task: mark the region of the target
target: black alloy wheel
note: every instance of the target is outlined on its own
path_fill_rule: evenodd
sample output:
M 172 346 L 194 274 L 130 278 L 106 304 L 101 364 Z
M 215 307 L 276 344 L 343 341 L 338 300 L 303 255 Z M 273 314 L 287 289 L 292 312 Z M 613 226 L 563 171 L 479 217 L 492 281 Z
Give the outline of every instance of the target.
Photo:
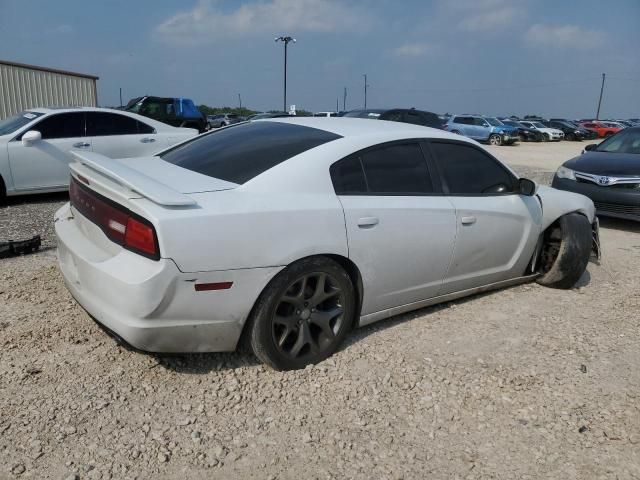
M 299 261 L 289 266 L 273 279 L 261 294 L 249 318 L 248 333 L 252 350 L 260 360 L 278 370 L 285 370 L 302 368 L 309 364 L 318 363 L 335 352 L 353 323 L 355 308 L 355 298 L 353 285 L 349 276 L 339 264 L 327 257 L 311 257 Z

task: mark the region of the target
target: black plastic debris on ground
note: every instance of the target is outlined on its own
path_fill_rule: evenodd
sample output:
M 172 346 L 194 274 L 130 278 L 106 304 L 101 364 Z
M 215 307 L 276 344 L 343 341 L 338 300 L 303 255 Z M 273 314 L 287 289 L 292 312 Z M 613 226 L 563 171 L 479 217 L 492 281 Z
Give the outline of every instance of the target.
M 27 240 L 17 241 L 10 240 L 8 241 L 0 241 L 0 258 L 5 258 L 19 255 L 32 253 L 38 250 L 41 245 L 41 237 L 37 235 L 32 238 Z

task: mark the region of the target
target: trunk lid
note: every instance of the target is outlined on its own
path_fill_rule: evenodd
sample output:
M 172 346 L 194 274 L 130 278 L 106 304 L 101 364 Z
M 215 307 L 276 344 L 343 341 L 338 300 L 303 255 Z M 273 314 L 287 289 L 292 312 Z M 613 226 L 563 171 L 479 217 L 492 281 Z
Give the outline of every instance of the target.
M 197 173 L 166 162 L 157 156 L 143 157 L 115 160 L 93 152 L 81 152 L 71 151 L 72 155 L 78 160 L 70 166 L 72 175 L 85 184 L 111 199 L 122 202 L 134 199 L 146 198 L 159 205 L 171 207 L 193 207 L 197 202 L 187 194 L 227 190 L 235 188 L 236 184 Z

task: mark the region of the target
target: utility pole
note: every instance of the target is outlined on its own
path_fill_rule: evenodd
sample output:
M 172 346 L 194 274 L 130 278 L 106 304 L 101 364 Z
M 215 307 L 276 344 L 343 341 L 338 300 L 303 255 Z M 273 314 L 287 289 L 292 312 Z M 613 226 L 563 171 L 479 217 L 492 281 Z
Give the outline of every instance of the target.
M 600 94 L 598 104 L 596 116 L 596 120 L 599 119 L 599 115 L 600 111 L 603 92 L 605 81 L 605 73 L 602 73 L 602 81 Z
M 339 99 L 340 98 L 336 97 L 336 114 L 339 110 Z
M 241 95 L 242 94 L 238 93 L 239 105 L 240 110 L 242 110 L 242 106 Z
M 367 83 L 367 74 L 363 74 L 364 80 L 364 109 L 368 108 L 367 107 L 367 89 L 369 85 Z
M 346 105 L 347 91 L 347 87 L 344 87 L 343 100 L 343 111 L 346 111 Z
M 286 107 L 287 102 L 286 98 L 287 92 L 287 51 L 288 43 L 292 42 L 296 44 L 296 39 L 290 36 L 282 36 L 274 38 L 276 42 L 280 41 L 284 43 L 284 88 L 283 111 L 287 112 L 287 105 Z
M 122 89 L 120 86 L 119 90 L 120 102 L 120 107 L 123 107 L 122 94 Z

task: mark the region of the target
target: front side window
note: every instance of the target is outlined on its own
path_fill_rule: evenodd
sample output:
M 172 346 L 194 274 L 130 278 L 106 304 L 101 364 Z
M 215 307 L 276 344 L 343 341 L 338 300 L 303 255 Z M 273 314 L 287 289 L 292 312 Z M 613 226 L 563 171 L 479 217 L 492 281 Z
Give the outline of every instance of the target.
M 267 121 L 263 122 L 240 123 L 227 128 L 201 135 L 188 142 L 179 145 L 159 155 L 163 160 L 195 172 L 234 183 L 242 184 L 283 162 L 306 151 L 341 137 L 333 133 L 318 129 L 292 124 Z
M 96 136 L 131 135 L 139 133 L 137 120 L 128 116 L 104 112 L 87 112 L 87 136 L 91 137 Z
M 346 158 L 331 166 L 331 177 L 337 194 L 342 195 L 356 194 L 381 195 L 420 195 L 433 193 L 433 186 L 426 162 L 421 149 L 417 143 L 393 144 L 373 148 Z
M 515 178 L 501 165 L 486 153 L 475 147 L 456 143 L 432 142 L 431 145 L 450 194 L 455 195 L 484 195 L 513 193 L 515 188 Z
M 42 139 L 56 139 L 80 137 L 85 137 L 85 114 L 82 112 L 75 112 L 71 113 L 64 113 L 51 115 L 45 118 L 34 126 L 32 130 L 36 130 L 41 133 Z
M 26 111 L 19 114 L 0 121 L 0 136 L 5 135 L 12 133 L 26 125 L 34 120 L 39 117 L 43 115 L 43 113 Z

